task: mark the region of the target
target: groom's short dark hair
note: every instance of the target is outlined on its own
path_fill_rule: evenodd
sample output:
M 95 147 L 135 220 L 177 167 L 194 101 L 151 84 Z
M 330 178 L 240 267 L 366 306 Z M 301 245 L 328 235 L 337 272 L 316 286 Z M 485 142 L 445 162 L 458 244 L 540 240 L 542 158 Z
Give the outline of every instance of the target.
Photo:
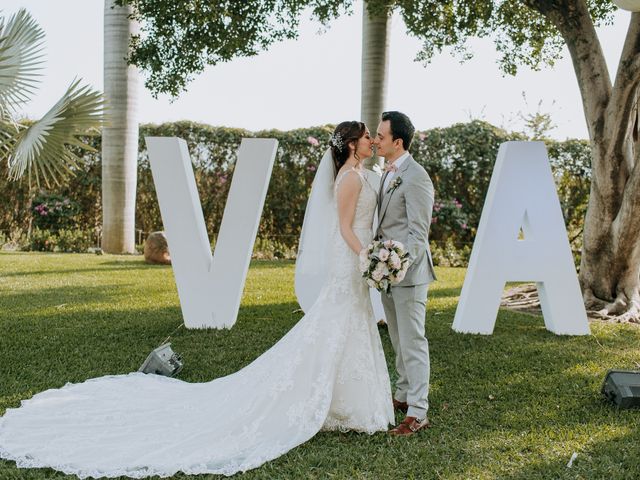
M 393 140 L 400 138 L 403 142 L 403 146 L 405 150 L 409 150 L 415 131 L 415 128 L 408 116 L 403 113 L 396 111 L 390 111 L 382 113 L 382 121 L 389 121 Z

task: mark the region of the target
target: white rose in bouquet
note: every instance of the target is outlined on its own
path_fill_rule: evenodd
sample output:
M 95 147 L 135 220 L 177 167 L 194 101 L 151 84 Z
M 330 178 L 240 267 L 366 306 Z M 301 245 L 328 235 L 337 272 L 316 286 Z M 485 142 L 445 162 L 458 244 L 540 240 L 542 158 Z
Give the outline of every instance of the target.
M 389 257 L 389 251 L 383 248 L 381 249 L 380 249 L 378 253 L 378 257 L 381 262 L 385 262 Z

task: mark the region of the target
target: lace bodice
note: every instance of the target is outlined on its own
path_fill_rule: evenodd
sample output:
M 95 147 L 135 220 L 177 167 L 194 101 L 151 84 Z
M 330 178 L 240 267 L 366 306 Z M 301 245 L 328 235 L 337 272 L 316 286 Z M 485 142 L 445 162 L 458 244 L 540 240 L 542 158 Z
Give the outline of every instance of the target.
M 329 269 L 329 277 L 333 279 L 334 288 L 332 292 L 336 295 L 342 295 L 354 291 L 359 295 L 368 296 L 368 289 L 359 270 L 359 256 L 349 248 L 342 237 L 338 224 L 332 226 L 330 254 L 331 267 Z M 366 177 L 366 173 L 351 168 L 339 174 L 334 184 L 334 200 L 337 209 L 336 197 L 342 180 L 348 175 L 358 175 L 362 185 L 357 201 L 352 228 L 354 233 L 361 242 L 363 247 L 368 245 L 372 240 L 373 219 L 377 203 L 377 191 L 374 186 L 374 182 Z
M 362 186 L 357 202 L 354 220 L 352 226 L 353 230 L 372 229 L 373 218 L 377 203 L 377 186 L 365 172 L 354 168 L 343 171 L 336 179 L 334 189 L 334 199 L 340 184 L 347 175 L 357 174 L 361 182 Z

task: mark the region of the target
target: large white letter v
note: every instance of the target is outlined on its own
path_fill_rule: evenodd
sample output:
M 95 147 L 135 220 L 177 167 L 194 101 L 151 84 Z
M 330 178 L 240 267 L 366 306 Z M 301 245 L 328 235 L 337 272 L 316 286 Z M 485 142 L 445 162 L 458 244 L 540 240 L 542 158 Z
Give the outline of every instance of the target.
M 508 281 L 536 281 L 546 328 L 556 334 L 583 335 L 590 332 L 560 206 L 544 144 L 540 142 L 508 142 L 501 145 L 492 176 L 452 329 L 460 332 L 490 334 L 493 330 L 504 285 Z M 517 238 L 521 228 L 524 235 L 523 239 Z
M 271 174 L 278 143 L 273 139 L 243 139 L 240 148 L 213 256 L 211 250 L 189 154 L 185 140 L 173 137 L 146 137 L 147 148 L 161 213 L 171 256 L 173 269 L 185 324 L 189 328 L 230 328 L 236 321 L 246 277 Z

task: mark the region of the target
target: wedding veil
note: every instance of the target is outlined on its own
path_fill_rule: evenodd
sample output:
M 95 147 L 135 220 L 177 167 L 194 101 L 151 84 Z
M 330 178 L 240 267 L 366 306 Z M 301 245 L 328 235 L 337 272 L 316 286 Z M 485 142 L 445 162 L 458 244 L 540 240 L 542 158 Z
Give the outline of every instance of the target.
M 298 250 L 295 273 L 295 290 L 297 298 L 302 309 L 306 314 L 317 298 L 327 279 L 329 262 L 328 256 L 329 240 L 332 227 L 337 224 L 337 210 L 334 204 L 334 195 L 333 191 L 336 171 L 330 149 L 327 149 L 320 163 L 313 181 L 303 223 Z

